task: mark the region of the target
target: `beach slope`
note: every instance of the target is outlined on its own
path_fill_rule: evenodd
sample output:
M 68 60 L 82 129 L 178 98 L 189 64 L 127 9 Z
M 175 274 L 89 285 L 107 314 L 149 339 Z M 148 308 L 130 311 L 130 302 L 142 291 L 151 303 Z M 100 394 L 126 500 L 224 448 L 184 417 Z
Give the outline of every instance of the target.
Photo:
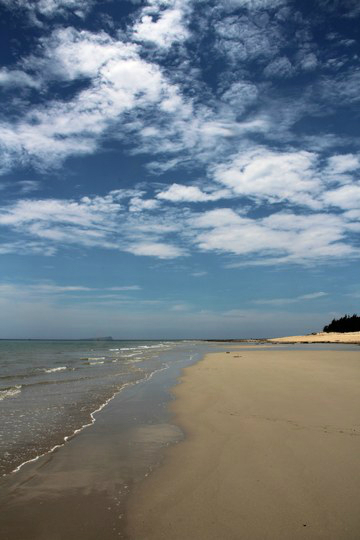
M 172 404 L 175 420 L 187 434 L 185 440 L 169 448 L 163 464 L 135 488 L 128 507 L 128 535 L 134 539 L 211 540 L 320 539 L 333 540 L 358 539 L 360 534 L 360 488 L 360 354 L 356 351 L 306 351 L 242 350 L 210 354 L 199 363 L 185 370 L 181 383 L 174 390 L 176 398 Z

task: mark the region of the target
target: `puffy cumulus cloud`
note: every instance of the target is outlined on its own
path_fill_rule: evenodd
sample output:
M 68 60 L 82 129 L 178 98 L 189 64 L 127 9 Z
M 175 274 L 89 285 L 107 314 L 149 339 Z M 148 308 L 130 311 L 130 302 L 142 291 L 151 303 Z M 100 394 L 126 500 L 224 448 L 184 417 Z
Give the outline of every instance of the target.
M 338 154 L 328 158 L 328 170 L 330 174 L 339 175 L 350 172 L 354 171 L 360 168 L 360 156 L 356 154 Z
M 317 160 L 317 155 L 306 151 L 290 152 L 276 152 L 259 147 L 243 153 L 234 157 L 229 163 L 218 166 L 214 172 L 214 179 L 230 188 L 236 195 L 250 198 L 261 201 L 267 201 L 271 203 L 283 201 L 298 205 L 306 205 L 313 208 L 317 208 L 321 205 L 317 198 L 321 188 L 321 184 L 316 170 Z
M 320 214 L 302 215 L 291 213 L 278 213 L 266 218 L 258 219 L 251 219 L 239 215 L 231 209 L 220 209 L 206 212 L 192 220 L 192 226 L 198 230 L 195 240 L 200 250 L 222 252 L 254 258 L 252 262 L 258 262 L 267 264 L 294 263 L 306 264 L 346 256 L 359 256 L 359 251 L 346 241 L 346 235 L 351 229 L 347 221 L 342 216 L 332 216 L 324 213 Z
M 159 203 L 157 200 L 153 199 L 149 199 L 145 200 L 140 196 L 135 196 L 137 197 L 132 197 L 129 202 L 129 211 L 132 212 L 140 212 L 144 210 L 151 210 L 156 209 Z
M 231 196 L 230 192 L 227 190 L 219 190 L 211 192 L 206 192 L 202 191 L 199 187 L 195 186 L 190 186 L 182 185 L 174 183 L 167 189 L 158 193 L 156 196 L 159 200 L 160 199 L 172 202 L 199 202 L 214 201 Z
M 49 36 L 40 39 L 40 54 L 34 55 L 24 60 L 25 67 L 33 69 L 40 67 L 42 71 L 46 70 L 44 76 L 48 78 L 57 78 L 69 81 L 85 77 L 91 78 L 101 75 L 101 69 L 108 65 L 136 55 L 136 48 L 115 39 L 105 32 L 94 33 L 86 30 L 78 30 L 73 27 L 55 29 Z
M 165 3 L 166 9 L 159 11 L 159 3 L 152 2 L 150 6 L 143 9 L 139 20 L 134 26 L 132 36 L 135 41 L 146 42 L 150 42 L 159 47 L 167 49 L 175 42 L 183 42 L 189 37 L 190 33 L 186 26 L 185 15 L 188 10 L 189 2 L 186 0 L 176 0 L 171 2 Z
M 355 209 L 360 209 L 360 185 L 356 184 L 351 184 L 349 185 L 345 185 L 333 190 L 324 193 L 323 198 L 325 202 L 329 205 L 335 206 L 347 210 Z

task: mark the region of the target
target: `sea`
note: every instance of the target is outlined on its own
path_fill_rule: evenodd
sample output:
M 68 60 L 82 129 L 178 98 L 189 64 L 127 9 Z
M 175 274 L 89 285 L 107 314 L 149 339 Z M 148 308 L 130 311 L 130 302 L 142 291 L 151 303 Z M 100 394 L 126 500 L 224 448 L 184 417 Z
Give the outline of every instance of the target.
M 190 341 L 120 341 L 8 340 L 0 340 L 0 476 L 19 470 L 24 464 L 41 456 L 63 445 L 81 431 L 95 422 L 97 413 L 124 388 L 152 378 L 155 374 L 170 367 L 169 363 L 177 358 L 191 361 L 196 346 Z

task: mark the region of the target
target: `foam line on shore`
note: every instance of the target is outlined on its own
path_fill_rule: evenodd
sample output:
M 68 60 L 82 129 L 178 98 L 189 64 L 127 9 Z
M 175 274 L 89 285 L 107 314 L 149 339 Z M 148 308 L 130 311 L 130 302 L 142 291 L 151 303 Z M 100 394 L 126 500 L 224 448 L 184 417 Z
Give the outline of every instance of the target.
M 147 381 L 151 379 L 156 374 L 165 370 L 169 368 L 169 364 L 165 362 L 162 367 L 153 371 L 137 381 L 125 383 L 109 398 L 95 410 L 90 413 L 90 419 L 91 421 L 74 430 L 72 434 L 64 436 L 63 441 L 65 441 L 54 446 L 48 450 L 30 459 L 23 462 L 14 469 L 8 473 L 1 475 L 4 477 L 15 473 L 20 471 L 25 465 L 36 461 L 45 456 L 54 452 L 58 449 L 64 446 L 70 440 L 85 429 L 93 425 L 96 420 L 95 415 L 105 408 L 117 395 L 127 387 L 136 385 Z M 190 361 L 192 358 L 190 356 Z

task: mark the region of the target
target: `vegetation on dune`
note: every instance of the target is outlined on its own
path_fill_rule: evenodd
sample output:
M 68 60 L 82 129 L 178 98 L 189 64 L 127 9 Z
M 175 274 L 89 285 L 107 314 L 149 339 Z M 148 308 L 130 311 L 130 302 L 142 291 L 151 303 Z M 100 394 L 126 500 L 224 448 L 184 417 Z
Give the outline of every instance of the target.
M 360 331 L 360 317 L 356 314 L 351 315 L 353 316 L 347 315 L 338 319 L 333 319 L 329 325 L 324 326 L 323 331 L 326 332 L 338 332 L 342 333 L 347 332 L 355 332 Z

